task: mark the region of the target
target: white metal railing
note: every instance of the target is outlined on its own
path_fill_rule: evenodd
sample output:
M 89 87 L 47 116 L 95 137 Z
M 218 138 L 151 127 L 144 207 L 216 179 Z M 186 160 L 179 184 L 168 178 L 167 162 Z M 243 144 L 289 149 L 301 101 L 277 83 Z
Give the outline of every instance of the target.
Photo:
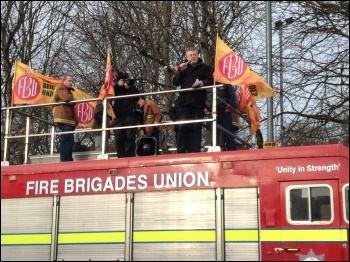
M 201 87 L 201 89 L 213 89 L 213 93 L 212 118 L 194 120 L 169 122 L 153 124 L 118 127 L 106 127 L 106 120 L 107 100 L 116 100 L 129 97 L 133 97 L 162 94 L 163 95 L 170 93 L 194 91 L 198 90 L 198 88 L 179 89 L 155 92 L 143 93 L 121 96 L 106 97 L 103 101 L 103 117 L 102 128 L 99 129 L 85 128 L 67 132 L 59 132 L 54 129 L 56 125 L 52 122 L 28 115 L 27 113 L 21 112 L 17 109 L 34 108 L 34 107 L 53 106 L 67 103 L 65 102 L 47 103 L 43 104 L 14 106 L 1 108 L 1 110 L 6 110 L 5 132 L 4 137 L 4 148 L 2 165 L 7 165 L 8 143 L 8 139 L 25 138 L 24 164 L 28 164 L 29 138 L 39 136 L 50 136 L 50 141 L 51 145 L 50 150 L 50 155 L 54 155 L 54 142 L 55 136 L 68 133 L 82 133 L 96 131 L 102 131 L 102 147 L 101 158 L 108 158 L 108 153 L 106 153 L 106 147 L 105 140 L 107 131 L 117 130 L 119 129 L 136 128 L 150 126 L 163 126 L 178 125 L 188 123 L 194 123 L 213 122 L 212 127 L 212 144 L 209 148 L 209 151 L 217 151 L 217 140 L 216 119 L 216 94 L 216 87 L 219 87 L 223 85 L 216 85 L 210 86 Z M 26 131 L 24 135 L 10 136 L 10 122 L 11 110 L 26 115 Z M 34 134 L 30 134 L 30 119 L 33 118 L 46 122 L 52 125 L 51 132 L 47 133 Z M 76 103 L 98 101 L 97 97 L 92 99 L 76 100 L 68 103 Z M 240 141 L 251 147 L 250 145 L 243 140 L 237 139 Z

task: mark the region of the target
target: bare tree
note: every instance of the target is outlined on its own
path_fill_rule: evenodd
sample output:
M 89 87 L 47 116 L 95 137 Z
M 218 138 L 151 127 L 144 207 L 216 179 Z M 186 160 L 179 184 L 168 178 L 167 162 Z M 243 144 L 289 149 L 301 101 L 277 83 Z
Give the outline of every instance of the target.
M 1 61 L 2 65 L 1 69 L 2 73 L 1 92 L 2 105 L 8 106 L 12 104 L 11 98 L 12 96 L 13 71 L 16 60 L 28 65 L 37 71 L 50 76 L 55 69 L 55 62 L 59 51 L 64 42 L 64 29 L 69 10 L 71 5 L 67 1 L 64 6 L 59 2 L 44 2 L 12 1 L 6 1 L 1 3 L 2 12 L 1 15 Z M 10 161 L 14 163 L 23 163 L 24 139 L 9 139 L 9 149 Z M 30 154 L 48 153 L 49 142 L 48 137 L 39 137 L 31 139 Z M 14 113 L 11 118 L 11 135 L 24 134 L 26 123 L 23 114 Z M 22 112 L 28 115 L 34 115 L 45 120 L 50 119 L 51 113 L 45 108 L 32 108 Z M 31 124 L 31 129 L 39 133 L 48 129 L 48 125 L 40 121 Z M 2 117 L 2 127 L 4 126 L 5 117 Z M 4 110 L 1 115 L 4 116 Z M 2 136 L 4 128 L 2 128 Z
M 284 93 L 284 106 L 285 125 L 282 129 L 286 140 L 286 145 L 315 144 L 344 143 L 348 147 L 349 133 L 349 39 L 349 21 L 348 17 L 349 7 L 349 2 L 334 1 L 330 2 L 322 1 L 307 1 L 288 4 L 280 4 L 278 13 L 283 11 L 284 18 L 293 18 L 294 22 L 284 29 L 283 47 L 284 51 L 283 56 L 284 65 L 283 69 Z

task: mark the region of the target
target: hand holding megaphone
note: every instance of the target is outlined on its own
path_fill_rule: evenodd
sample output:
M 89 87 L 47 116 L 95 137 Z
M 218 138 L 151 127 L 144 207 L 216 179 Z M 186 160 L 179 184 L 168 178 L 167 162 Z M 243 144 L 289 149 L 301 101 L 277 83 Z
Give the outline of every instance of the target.
M 185 62 L 184 62 L 179 65 L 181 71 L 184 71 L 187 67 L 187 65 L 191 62 L 189 61 Z

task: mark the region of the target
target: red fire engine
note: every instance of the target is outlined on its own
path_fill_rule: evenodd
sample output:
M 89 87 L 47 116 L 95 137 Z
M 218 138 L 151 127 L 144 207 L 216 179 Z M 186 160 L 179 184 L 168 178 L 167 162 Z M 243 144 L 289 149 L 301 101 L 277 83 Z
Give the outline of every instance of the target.
M 265 261 L 349 260 L 349 149 L 341 145 L 321 145 L 314 146 L 177 154 L 42 164 L 32 164 L 1 167 L 1 260 L 49 260 L 53 261 L 76 260 L 158 260 Z

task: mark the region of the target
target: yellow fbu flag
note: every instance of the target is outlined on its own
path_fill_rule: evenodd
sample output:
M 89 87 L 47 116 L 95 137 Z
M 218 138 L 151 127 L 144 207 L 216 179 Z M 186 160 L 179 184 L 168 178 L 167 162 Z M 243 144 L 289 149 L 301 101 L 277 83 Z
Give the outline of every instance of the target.
M 257 131 L 260 127 L 260 122 L 261 116 L 258 108 L 256 102 L 252 96 L 249 90 L 246 86 L 242 85 L 241 87 L 240 85 L 240 94 L 239 111 L 247 113 L 248 119 L 250 122 L 250 134 L 255 136 Z
M 31 104 L 48 104 L 52 102 L 52 98 L 56 87 L 59 83 L 62 83 L 62 79 L 49 77 L 41 74 L 32 69 L 27 65 L 16 60 L 15 64 L 14 81 L 12 93 L 12 105 Z M 92 127 L 94 112 L 96 105 L 96 101 L 85 102 L 83 101 L 76 104 L 75 109 L 79 120 L 78 127 Z M 92 99 L 92 96 L 82 91 L 76 87 L 74 87 L 73 95 L 75 100 L 79 100 Z M 113 108 L 109 104 L 108 110 L 108 114 L 114 118 Z M 53 106 L 47 106 L 50 108 Z
M 43 75 L 33 70 L 29 66 L 18 61 L 15 61 L 14 80 L 13 88 L 12 93 L 12 105 L 29 104 L 38 104 L 51 103 L 53 94 L 56 86 L 57 85 L 62 82 L 62 79 L 49 77 Z
M 110 54 L 110 50 L 108 49 L 107 55 L 106 70 L 105 80 L 103 85 L 102 86 L 100 92 L 99 97 L 102 101 L 106 96 L 114 96 L 115 94 L 113 81 L 113 77 L 112 70 Z
M 255 100 L 270 97 L 276 95 L 276 91 L 267 83 L 255 72 L 251 70 L 249 66 L 245 63 L 241 57 L 239 56 L 232 50 L 217 36 L 216 47 L 214 79 L 216 81 L 225 84 L 240 85 L 244 85 L 248 87 L 251 93 Z

